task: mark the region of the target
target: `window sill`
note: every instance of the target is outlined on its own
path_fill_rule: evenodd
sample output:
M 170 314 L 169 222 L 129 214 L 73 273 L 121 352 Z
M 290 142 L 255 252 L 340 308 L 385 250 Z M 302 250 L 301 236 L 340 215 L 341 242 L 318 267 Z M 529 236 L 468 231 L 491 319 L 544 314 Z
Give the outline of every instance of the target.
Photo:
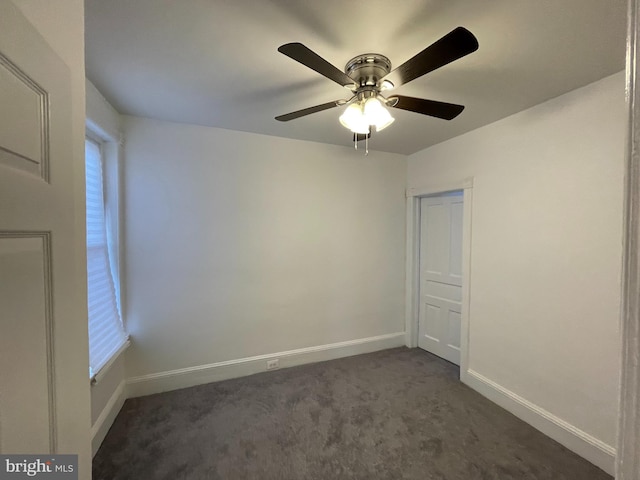
M 127 339 L 123 345 L 113 354 L 108 362 L 96 373 L 90 377 L 90 383 L 92 386 L 100 382 L 103 377 L 105 376 L 112 366 L 116 361 L 127 349 L 131 344 L 128 336 Z

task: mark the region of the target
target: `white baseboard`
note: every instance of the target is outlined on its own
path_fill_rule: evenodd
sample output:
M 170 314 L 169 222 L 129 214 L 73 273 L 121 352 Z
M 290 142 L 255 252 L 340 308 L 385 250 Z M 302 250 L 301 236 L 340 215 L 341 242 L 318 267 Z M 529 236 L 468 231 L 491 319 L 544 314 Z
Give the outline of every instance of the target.
M 254 374 L 266 371 L 266 361 L 279 358 L 279 368 L 283 368 L 335 359 L 397 347 L 405 346 L 405 332 L 384 335 L 275 353 L 232 360 L 129 378 L 126 382 L 127 386 L 126 393 L 129 398 L 157 393 Z
M 466 374 L 461 374 L 461 381 L 484 396 L 564 446 L 597 466 L 609 474 L 614 475 L 616 449 L 601 441 L 525 399 L 469 368 Z
M 115 420 L 116 416 L 120 411 L 126 399 L 125 394 L 126 381 L 122 380 L 110 398 L 92 427 L 90 431 L 92 440 L 92 455 L 95 456 L 107 433 Z

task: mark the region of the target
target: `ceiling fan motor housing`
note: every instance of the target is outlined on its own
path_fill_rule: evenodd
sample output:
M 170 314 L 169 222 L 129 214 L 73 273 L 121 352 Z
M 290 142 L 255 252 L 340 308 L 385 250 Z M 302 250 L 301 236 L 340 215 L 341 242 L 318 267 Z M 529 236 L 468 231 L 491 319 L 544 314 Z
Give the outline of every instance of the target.
M 370 53 L 357 56 L 351 59 L 345 66 L 345 73 L 354 80 L 356 87 L 353 91 L 357 94 L 360 100 L 371 96 L 375 96 L 380 92 L 381 88 L 380 82 L 391 70 L 391 63 L 389 59 L 383 55 Z

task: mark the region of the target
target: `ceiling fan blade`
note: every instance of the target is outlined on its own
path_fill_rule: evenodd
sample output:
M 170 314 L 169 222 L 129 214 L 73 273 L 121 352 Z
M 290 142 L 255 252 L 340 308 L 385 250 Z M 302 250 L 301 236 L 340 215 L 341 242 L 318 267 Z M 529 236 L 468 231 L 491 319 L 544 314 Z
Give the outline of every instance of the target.
M 326 77 L 343 86 L 354 84 L 354 80 L 304 45 L 297 42 L 282 45 L 278 49 L 278 51 Z
M 386 75 L 382 80 L 390 81 L 396 87 L 405 84 L 417 78 L 469 54 L 477 50 L 479 45 L 477 39 L 473 34 L 463 27 L 458 27 Z
M 284 122 L 296 119 L 310 114 L 315 113 L 335 107 L 347 103 L 343 100 L 338 100 L 314 106 L 275 117 L 276 120 Z
M 389 97 L 386 104 L 391 107 L 414 112 L 447 120 L 451 120 L 459 115 L 463 111 L 465 107 L 461 105 L 454 104 L 418 98 L 403 96 L 397 96 Z

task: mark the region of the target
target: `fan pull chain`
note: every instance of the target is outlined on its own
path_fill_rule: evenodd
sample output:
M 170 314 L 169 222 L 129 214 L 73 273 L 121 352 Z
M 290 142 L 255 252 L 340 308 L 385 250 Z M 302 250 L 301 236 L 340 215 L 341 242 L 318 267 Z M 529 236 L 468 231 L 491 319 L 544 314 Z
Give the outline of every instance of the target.
M 365 156 L 367 156 L 369 152 L 369 140 L 370 132 L 363 136 L 365 136 Z M 358 134 L 354 132 L 353 138 L 354 140 L 354 146 L 355 150 L 358 150 Z

